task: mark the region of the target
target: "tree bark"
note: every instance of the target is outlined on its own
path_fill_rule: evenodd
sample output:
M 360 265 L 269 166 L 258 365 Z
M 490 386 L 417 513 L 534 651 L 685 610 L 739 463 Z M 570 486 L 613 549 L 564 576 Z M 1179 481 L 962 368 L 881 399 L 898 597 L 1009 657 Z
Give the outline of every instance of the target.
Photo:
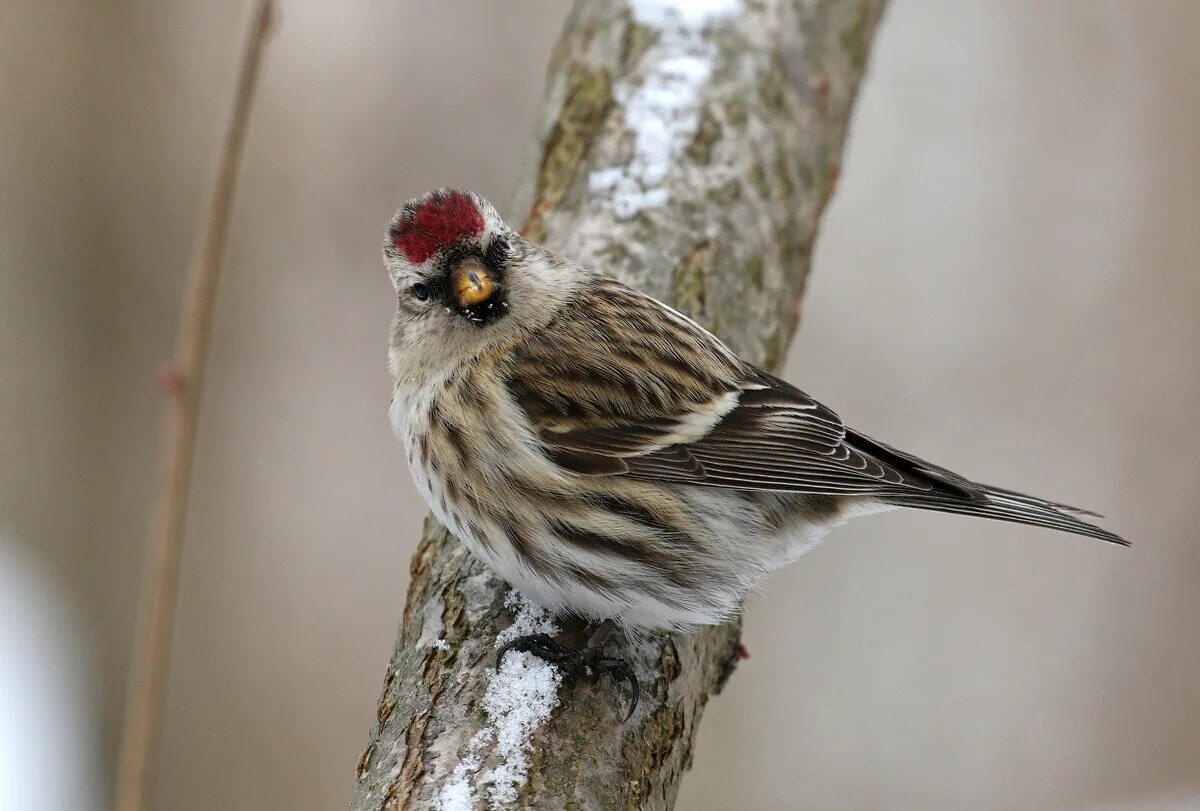
M 779 367 L 798 323 L 818 220 L 836 185 L 847 123 L 884 0 L 714 0 L 670 8 L 664 0 L 578 0 L 551 59 L 532 165 L 519 185 L 512 211 L 528 212 L 523 232 L 585 265 L 599 267 L 685 312 L 710 328 L 743 357 L 768 369 Z M 359 760 L 353 810 L 489 806 L 485 775 L 503 756 L 483 706 L 493 674 L 497 636 L 514 620 L 505 600 L 508 589 L 431 519 L 413 560 L 408 598 L 369 744 Z M 632 661 L 643 686 L 641 707 L 627 723 L 622 686 L 566 679 L 550 720 L 529 734 L 527 776 L 510 806 L 552 809 L 669 809 L 689 762 L 706 700 L 720 690 L 738 660 L 740 624 L 737 620 L 693 634 L 671 634 L 637 642 L 611 641 L 608 653 Z M 451 802 L 450 782 L 457 781 L 458 806 Z

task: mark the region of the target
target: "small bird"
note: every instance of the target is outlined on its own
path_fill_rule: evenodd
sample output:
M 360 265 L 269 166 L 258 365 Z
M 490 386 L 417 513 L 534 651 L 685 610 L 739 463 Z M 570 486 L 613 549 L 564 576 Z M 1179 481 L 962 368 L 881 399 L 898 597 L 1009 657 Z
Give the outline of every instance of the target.
M 390 419 L 405 448 L 416 485 L 436 517 L 496 574 L 552 612 L 580 616 L 600 626 L 582 650 L 571 651 L 544 636 L 521 639 L 512 646 L 571 667 L 585 666 L 636 682 L 626 665 L 598 653 L 616 625 L 631 634 L 717 624 L 737 611 L 747 593 L 772 572 L 813 547 L 827 531 L 854 516 L 902 507 L 957 513 L 1050 528 L 1126 545 L 1120 537 L 1080 519 L 1093 513 L 973 481 L 850 429 L 833 411 L 785 381 L 746 362 L 691 318 L 599 271 L 585 268 L 517 234 L 485 199 L 470 192 L 441 188 L 406 203 L 393 218 L 382 253 L 398 299 L 388 355 L 395 384 Z

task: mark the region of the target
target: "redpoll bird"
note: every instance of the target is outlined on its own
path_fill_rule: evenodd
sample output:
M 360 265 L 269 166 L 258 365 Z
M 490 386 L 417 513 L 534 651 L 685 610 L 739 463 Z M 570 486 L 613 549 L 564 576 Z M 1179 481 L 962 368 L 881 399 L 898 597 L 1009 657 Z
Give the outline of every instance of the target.
M 854 516 L 902 506 L 964 514 L 1057 529 L 1123 544 L 1123 539 L 1076 517 L 1085 511 L 972 481 L 849 429 L 834 412 L 786 382 L 745 362 L 694 320 L 598 271 L 584 268 L 522 237 L 502 221 L 490 203 L 475 194 L 445 188 L 408 202 L 394 217 L 384 248 L 385 262 L 398 297 L 389 354 L 395 385 L 390 420 L 405 446 L 416 485 L 437 518 L 502 578 L 545 607 L 631 630 L 680 629 L 719 622 L 737 611 L 744 596 L 768 574 L 814 546 L 827 530 Z M 545 656 L 549 642 L 541 638 L 523 646 Z

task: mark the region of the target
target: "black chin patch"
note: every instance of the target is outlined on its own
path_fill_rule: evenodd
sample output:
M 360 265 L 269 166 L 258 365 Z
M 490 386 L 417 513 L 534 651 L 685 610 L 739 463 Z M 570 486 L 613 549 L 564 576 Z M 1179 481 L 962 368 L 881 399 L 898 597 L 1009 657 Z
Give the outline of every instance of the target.
M 477 326 L 483 327 L 501 318 L 507 313 L 508 303 L 503 297 L 503 289 L 499 288 L 496 293 L 485 302 L 465 308 L 457 308 L 458 314 Z
M 442 282 L 439 286 L 443 292 L 443 302 L 447 310 L 477 327 L 484 327 L 504 317 L 508 311 L 506 276 L 506 261 L 508 257 L 508 244 L 501 235 L 493 239 L 485 255 L 476 245 L 461 244 L 450 250 L 442 260 Z M 456 266 L 464 260 L 473 260 L 485 266 L 491 275 L 494 286 L 492 294 L 485 300 L 469 306 L 460 306 L 455 297 L 451 276 Z

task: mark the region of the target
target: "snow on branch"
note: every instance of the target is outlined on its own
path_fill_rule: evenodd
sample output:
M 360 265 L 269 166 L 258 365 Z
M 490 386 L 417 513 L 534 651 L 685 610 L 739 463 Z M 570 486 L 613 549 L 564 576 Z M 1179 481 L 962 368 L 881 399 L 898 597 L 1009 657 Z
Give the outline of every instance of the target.
M 739 12 L 741 0 L 698 0 L 694 2 L 671 2 L 667 0 L 636 0 L 629 5 L 636 23 L 657 32 L 657 40 L 644 58 L 646 68 L 634 83 L 631 76 L 614 87 L 614 99 L 623 108 L 625 124 L 632 132 L 635 140 L 633 154 L 627 163 L 593 170 L 589 175 L 588 188 L 594 202 L 610 207 L 620 219 L 629 219 L 645 208 L 666 205 L 669 196 L 663 182 L 699 128 L 702 91 L 712 76 L 717 50 L 703 35 L 706 28 Z
M 466 755 L 459 761 L 438 795 L 436 807 L 439 811 L 472 811 L 477 801 L 472 783 L 483 764 L 481 754 L 485 745 L 494 743 L 501 762 L 480 776 L 479 783 L 486 788 L 489 808 L 502 808 L 516 800 L 519 788 L 525 784 L 530 767 L 529 755 L 533 745 L 531 737 L 534 731 L 546 722 L 558 704 L 558 691 L 563 678 L 559 668 L 524 652 L 511 652 L 497 668 L 486 675 L 487 683 L 482 705 L 488 724 L 478 731 L 467 745 Z M 506 643 L 519 637 L 538 633 L 559 634 L 559 628 L 545 610 L 516 591 L 509 591 L 504 605 L 516 613 L 512 624 L 497 636 L 494 646 L 497 651 Z

